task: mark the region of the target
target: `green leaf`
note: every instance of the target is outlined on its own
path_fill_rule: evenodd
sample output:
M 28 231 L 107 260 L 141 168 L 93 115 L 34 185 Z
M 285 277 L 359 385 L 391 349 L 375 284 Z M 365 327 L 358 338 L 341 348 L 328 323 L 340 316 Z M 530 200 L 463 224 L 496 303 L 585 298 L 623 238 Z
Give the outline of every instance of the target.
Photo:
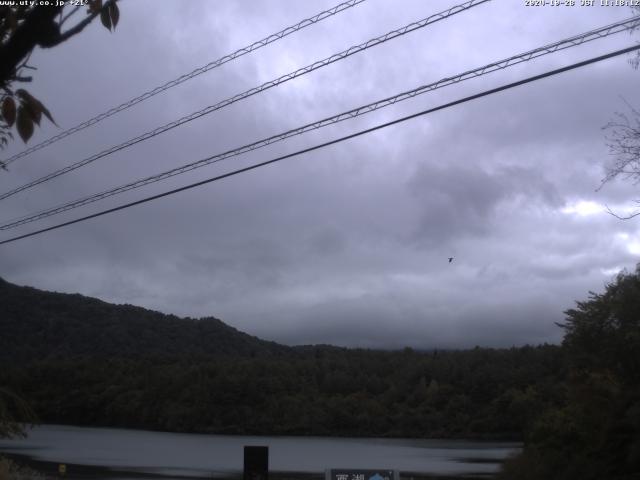
M 27 100 L 22 102 L 22 106 L 24 106 L 34 122 L 38 125 L 40 125 L 41 118 L 42 114 L 42 110 L 41 108 L 42 104 L 36 99 L 33 97 L 31 97 Z
M 112 28 L 111 22 L 111 18 L 109 13 L 109 9 L 105 9 L 101 10 L 100 15 L 101 21 L 104 26 L 111 31 L 111 26 Z
M 17 112 L 17 123 L 16 127 L 20 136 L 25 143 L 30 139 L 32 135 L 34 130 L 33 121 L 31 115 L 25 107 L 24 105 L 20 105 Z
M 32 118 L 36 124 L 40 125 L 41 117 L 43 113 L 49 120 L 57 126 L 57 124 L 53 118 L 49 110 L 37 99 L 24 89 L 20 89 L 15 92 L 21 98 L 22 102 L 21 103 L 26 107 Z
M 40 104 L 40 105 L 42 112 L 54 125 L 58 126 L 58 125 L 53 118 L 49 110 L 41 103 Z
M 109 11 L 113 28 L 115 30 L 116 27 L 119 20 L 120 13 L 116 2 L 114 2 L 109 5 Z
M 6 97 L 2 104 L 2 114 L 9 127 L 13 126 L 16 118 L 16 106 L 14 100 L 10 97 Z
M 25 90 L 23 89 L 19 89 L 15 92 L 18 97 L 23 100 L 28 100 L 33 97 Z

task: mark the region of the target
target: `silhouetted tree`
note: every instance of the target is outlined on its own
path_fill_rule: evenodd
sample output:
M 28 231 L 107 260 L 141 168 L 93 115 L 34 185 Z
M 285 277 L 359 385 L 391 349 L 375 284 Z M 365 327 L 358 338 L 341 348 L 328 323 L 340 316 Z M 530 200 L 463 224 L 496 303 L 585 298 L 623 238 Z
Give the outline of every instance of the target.
M 602 182 L 602 185 L 618 177 L 633 181 L 637 185 L 640 181 L 640 111 L 633 105 L 627 104 L 628 113 L 616 112 L 613 118 L 604 128 L 607 132 L 607 145 L 610 153 L 615 159 L 611 166 L 606 167 L 606 175 Z M 640 215 L 640 210 L 628 215 L 620 215 L 608 209 L 609 213 L 617 218 L 627 220 Z M 634 57 L 630 60 L 630 64 L 637 70 L 640 66 L 640 52 L 637 52 Z M 640 14 L 640 6 L 631 6 L 632 11 L 636 14 Z M 640 200 L 636 200 L 636 204 L 640 205 Z M 633 30 L 639 30 L 639 26 Z
M 563 407 L 549 409 L 538 418 L 528 437 L 522 454 L 506 464 L 501 478 L 525 480 L 532 479 L 552 479 L 608 480 L 637 478 L 640 464 L 640 264 L 634 273 L 622 273 L 600 294 L 591 293 L 589 300 L 577 303 L 577 307 L 566 312 L 566 322 L 560 326 L 565 330 L 563 345 L 568 361 L 568 374 L 566 380 L 566 399 Z
M 50 5 L 40 5 L 36 2 L 16 2 L 12 5 L 0 5 L 0 147 L 5 146 L 12 137 L 12 130 L 14 126 L 24 142 L 28 141 L 34 130 L 34 125 L 39 125 L 43 114 L 53 123 L 53 117 L 43 103 L 23 88 L 15 88 L 18 84 L 30 82 L 33 78 L 24 72 L 36 69 L 27 63 L 35 47 L 50 48 L 59 45 L 79 33 L 96 18 L 99 16 L 103 25 L 110 30 L 115 28 L 119 19 L 119 10 L 115 0 L 88 0 L 85 10 L 80 5 L 74 6 L 67 2 L 61 5 L 54 5 L 53 0 Z M 83 19 L 78 18 L 86 10 L 86 15 Z M 69 27 L 69 22 L 75 22 Z

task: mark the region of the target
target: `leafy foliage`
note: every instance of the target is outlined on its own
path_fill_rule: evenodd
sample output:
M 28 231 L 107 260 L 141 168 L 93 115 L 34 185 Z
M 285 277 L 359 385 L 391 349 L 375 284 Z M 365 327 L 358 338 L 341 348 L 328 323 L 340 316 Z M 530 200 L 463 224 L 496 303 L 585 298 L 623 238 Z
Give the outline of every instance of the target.
M 33 134 L 35 125 L 39 125 L 43 114 L 55 125 L 53 117 L 43 103 L 24 89 L 14 89 L 14 84 L 31 82 L 33 77 L 23 74 L 27 70 L 36 70 L 27 63 L 34 47 L 49 48 L 58 45 L 81 32 L 95 17 L 100 16 L 102 24 L 110 31 L 114 30 L 119 21 L 120 15 L 116 0 L 108 0 L 103 4 L 102 0 L 89 0 L 86 4 L 86 16 L 67 29 L 63 27 L 67 22 L 81 12 L 81 7 L 69 4 L 63 5 L 39 5 L 35 2 L 15 2 L 11 5 L 0 5 L 0 148 L 4 147 L 13 136 L 12 131 L 14 127 L 23 141 L 27 142 Z
M 33 424 L 36 418 L 35 414 L 29 405 L 20 397 L 9 390 L 4 388 L 0 388 L 0 438 L 11 438 L 25 435 L 25 424 L 29 423 Z
M 481 349 L 462 352 L 441 352 L 434 358 L 431 354 L 332 349 L 309 347 L 282 357 L 233 357 L 191 360 L 181 358 L 49 360 L 11 366 L 0 373 L 0 380 L 30 399 L 45 422 L 85 425 L 115 426 L 174 431 L 249 434 L 351 435 L 368 436 L 520 438 L 531 413 L 547 409 L 554 396 L 553 378 L 558 348 L 548 347 L 494 351 Z
M 522 455 L 507 464 L 502 478 L 535 479 L 624 479 L 637 478 L 640 465 L 640 264 L 634 274 L 620 274 L 614 282 L 607 286 L 604 294 L 590 293 L 589 301 L 577 302 L 577 308 L 566 311 L 565 335 L 562 347 L 567 356 L 566 397 L 562 406 L 549 409 L 536 420 L 527 440 L 527 445 Z
M 47 478 L 45 475 L 26 466 L 20 465 L 8 458 L 0 457 L 0 480 L 46 480 Z

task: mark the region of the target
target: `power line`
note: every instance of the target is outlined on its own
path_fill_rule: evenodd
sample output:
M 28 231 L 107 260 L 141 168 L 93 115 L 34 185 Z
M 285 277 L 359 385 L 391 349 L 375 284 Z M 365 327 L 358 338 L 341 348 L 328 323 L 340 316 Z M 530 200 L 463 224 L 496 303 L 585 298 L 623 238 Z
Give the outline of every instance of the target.
M 148 177 L 51 208 L 11 220 L 0 226 L 0 230 L 6 230 L 39 220 L 153 183 L 214 163 L 252 151 L 289 138 L 371 112 L 437 89 L 499 70 L 548 54 L 556 52 L 635 27 L 640 24 L 640 15 L 550 44 L 509 57 L 505 59 L 434 82 L 339 114 L 212 156 Z
M 397 124 L 425 115 L 516 87 L 611 58 L 628 53 L 639 50 L 640 44 L 587 60 L 504 85 L 448 103 L 416 113 L 351 134 L 266 161 L 236 170 L 165 192 L 89 215 L 5 240 L 0 241 L 0 245 L 6 244 L 101 216 L 155 200 L 242 173 L 310 152 L 379 130 Z
M 212 105 L 157 128 L 125 142 L 79 161 L 0 195 L 0 201 L 28 189 L 89 164 L 97 160 L 151 138 L 196 119 L 279 85 L 373 47 L 450 17 L 491 0 L 469 0 L 464 3 L 387 33 L 350 48 L 270 81 Z
M 150 98 L 164 91 L 176 86 L 222 65 L 279 40 L 287 36 L 366 1 L 367 0 L 349 0 L 330 9 L 321 12 L 273 34 L 211 62 L 177 78 L 146 92 L 100 114 L 60 133 L 15 155 L 0 163 L 7 165 L 17 160 L 82 130 Z

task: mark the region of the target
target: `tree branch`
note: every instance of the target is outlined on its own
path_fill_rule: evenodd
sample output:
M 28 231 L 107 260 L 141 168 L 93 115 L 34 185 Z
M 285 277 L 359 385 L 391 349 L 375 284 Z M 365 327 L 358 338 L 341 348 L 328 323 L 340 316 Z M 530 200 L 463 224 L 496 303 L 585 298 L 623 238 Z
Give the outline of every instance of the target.
M 59 40 L 56 45 L 62 42 L 79 33 L 88 25 L 99 15 L 104 11 L 106 11 L 112 3 L 114 3 L 118 0 L 110 0 L 105 2 L 100 10 L 94 12 L 73 27 L 63 33 L 59 35 Z
M 56 32 L 57 26 L 55 22 L 55 17 L 61 10 L 63 6 L 36 6 L 26 16 L 23 22 L 5 44 L 0 47 L 0 83 L 4 84 L 11 80 L 16 71 L 17 67 L 37 45 L 46 44 L 51 35 L 57 33 L 59 36 L 59 31 Z
M 613 216 L 620 220 L 629 220 L 638 216 L 640 216 L 640 211 L 634 213 L 629 215 L 630 216 L 621 216 L 613 212 L 608 205 L 605 205 L 608 213 Z
M 82 7 L 79 5 L 75 7 L 74 7 L 68 14 L 61 18 L 60 23 L 59 21 L 59 26 L 61 26 L 72 16 Z
M 56 17 L 62 12 L 63 6 L 35 6 L 26 16 L 24 20 L 5 44 L 0 46 L 0 85 L 4 85 L 12 80 L 18 69 L 18 65 L 29 55 L 36 46 L 47 48 L 56 46 L 79 33 L 100 14 L 117 1 L 109 0 L 103 4 L 101 9 L 90 13 L 86 18 L 65 32 L 60 33 L 60 24 L 56 22 Z M 66 20 L 70 16 L 65 16 L 62 21 Z

